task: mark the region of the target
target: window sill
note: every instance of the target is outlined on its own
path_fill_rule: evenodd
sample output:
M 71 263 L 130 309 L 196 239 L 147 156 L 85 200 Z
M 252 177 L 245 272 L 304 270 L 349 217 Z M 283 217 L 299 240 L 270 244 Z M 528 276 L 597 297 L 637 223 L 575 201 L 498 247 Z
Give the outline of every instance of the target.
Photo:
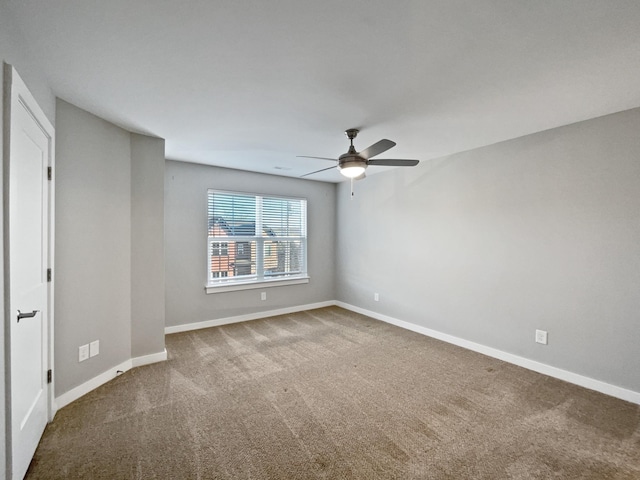
M 204 287 L 207 294 L 225 293 L 226 292 L 265 288 L 309 283 L 311 277 L 307 276 L 299 277 L 282 279 L 278 279 L 255 281 L 246 282 L 231 284 L 227 284 L 223 283 L 218 285 L 208 285 Z

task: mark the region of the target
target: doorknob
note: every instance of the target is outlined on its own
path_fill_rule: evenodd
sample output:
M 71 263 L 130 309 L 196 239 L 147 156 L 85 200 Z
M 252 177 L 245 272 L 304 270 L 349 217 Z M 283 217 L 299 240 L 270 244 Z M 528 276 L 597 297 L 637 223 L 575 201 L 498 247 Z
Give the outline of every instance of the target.
M 18 320 L 18 324 L 20 320 L 24 318 L 30 318 L 35 317 L 35 315 L 39 312 L 38 310 L 34 310 L 30 313 L 23 313 L 19 310 L 18 309 L 17 322 Z

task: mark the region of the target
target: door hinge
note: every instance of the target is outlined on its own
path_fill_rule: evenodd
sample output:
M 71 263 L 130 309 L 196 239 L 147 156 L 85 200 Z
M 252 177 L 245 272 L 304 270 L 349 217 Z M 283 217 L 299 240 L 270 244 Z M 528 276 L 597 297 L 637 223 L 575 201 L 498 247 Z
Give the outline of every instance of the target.
M 50 368 L 47 372 L 47 382 L 48 384 L 52 383 L 52 371 Z
M 48 180 L 52 180 L 52 167 L 48 167 L 47 172 Z
M 49 268 L 47 270 L 47 282 L 51 282 L 52 280 L 52 270 L 53 269 Z

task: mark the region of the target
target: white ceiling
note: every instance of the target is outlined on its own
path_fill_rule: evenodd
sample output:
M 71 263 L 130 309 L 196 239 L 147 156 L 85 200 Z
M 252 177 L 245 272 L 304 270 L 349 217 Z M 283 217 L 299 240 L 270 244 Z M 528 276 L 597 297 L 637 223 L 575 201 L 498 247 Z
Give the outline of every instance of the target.
M 328 161 L 296 158 L 304 154 L 335 158 L 347 151 L 346 127 L 362 129 L 355 143 L 358 151 L 384 137 L 399 144 L 381 157 L 426 160 L 567 124 L 640 106 L 640 1 L 609 0 L 182 0 L 10 0 L 6 1 L 33 55 L 42 66 L 55 95 L 128 129 L 165 138 L 167 158 L 295 177 L 331 165 Z M 310 177 L 326 181 L 343 180 L 336 171 Z

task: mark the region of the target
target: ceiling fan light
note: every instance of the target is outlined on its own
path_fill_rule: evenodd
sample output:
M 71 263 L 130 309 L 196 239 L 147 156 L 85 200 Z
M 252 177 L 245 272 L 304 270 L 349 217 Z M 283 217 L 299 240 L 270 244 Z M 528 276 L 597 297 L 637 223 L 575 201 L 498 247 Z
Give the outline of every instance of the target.
M 357 165 L 352 166 L 340 167 L 340 173 L 344 176 L 348 178 L 354 178 L 358 177 L 364 173 L 365 169 L 363 166 Z

